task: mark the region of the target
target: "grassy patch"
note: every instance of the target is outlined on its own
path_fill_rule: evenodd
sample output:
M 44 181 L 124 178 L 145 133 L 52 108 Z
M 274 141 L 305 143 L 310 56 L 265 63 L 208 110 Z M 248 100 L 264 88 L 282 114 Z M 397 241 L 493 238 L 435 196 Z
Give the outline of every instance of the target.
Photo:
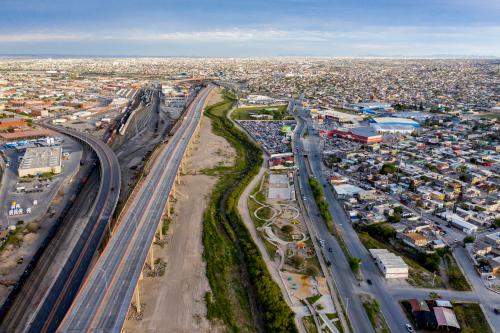
M 308 333 L 318 333 L 318 331 L 316 327 L 314 319 L 312 315 L 308 316 L 304 316 L 302 319 L 304 326 L 307 332 Z
M 0 253 L 2 253 L 7 247 L 11 245 L 17 248 L 21 246 L 23 241 L 23 237 L 25 233 L 25 227 L 21 226 L 17 226 L 15 230 L 10 232 L 6 238 L 0 246 Z
M 479 304 L 475 303 L 461 303 L 453 302 L 453 309 L 461 328 L 461 333 L 471 333 L 476 332 L 487 333 L 491 333 L 492 331 Z
M 447 273 L 449 280 L 450 284 L 453 289 L 461 291 L 470 291 L 471 289 L 469 284 L 455 260 L 451 253 L 446 253 L 444 256 L 447 268 Z
M 317 295 L 311 296 L 307 298 L 306 298 L 309 303 L 310 304 L 312 305 L 320 299 L 322 295 L 318 294 Z
M 255 322 L 252 317 L 250 305 L 250 296 L 256 301 L 259 313 L 263 320 L 265 330 L 275 332 L 297 332 L 293 319 L 294 315 L 283 299 L 281 291 L 272 278 L 259 252 L 243 222 L 237 208 L 237 203 L 244 189 L 258 172 L 262 161 L 261 151 L 227 118 L 227 114 L 236 101 L 231 95 L 225 94 L 224 101 L 208 107 L 205 113 L 212 121 L 212 129 L 215 134 L 223 137 L 236 149 L 237 157 L 233 166 L 223 168 L 227 173 L 219 179 L 211 195 L 209 203 L 204 215 L 203 231 L 204 257 L 207 264 L 207 276 L 212 292 L 211 296 L 206 298 L 208 319 L 222 319 L 229 331 L 256 331 Z
M 363 306 L 375 331 L 378 333 L 390 333 L 390 331 L 384 317 L 380 310 L 380 306 L 377 300 L 372 298 L 368 295 L 362 295 L 361 298 Z
M 231 115 L 232 118 L 236 120 L 250 120 L 267 119 L 265 118 L 260 118 L 257 116 L 267 116 L 271 120 L 293 120 L 294 118 L 287 111 L 287 105 L 273 105 L 269 106 L 261 106 L 243 107 L 235 109 Z

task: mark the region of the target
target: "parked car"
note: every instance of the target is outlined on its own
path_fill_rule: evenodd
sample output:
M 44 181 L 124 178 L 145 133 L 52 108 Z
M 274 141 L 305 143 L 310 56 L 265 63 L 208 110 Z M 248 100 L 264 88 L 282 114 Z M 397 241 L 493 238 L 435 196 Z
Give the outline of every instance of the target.
M 414 330 L 412 326 L 408 323 L 406 324 L 405 325 L 405 326 L 408 332 L 414 332 Z

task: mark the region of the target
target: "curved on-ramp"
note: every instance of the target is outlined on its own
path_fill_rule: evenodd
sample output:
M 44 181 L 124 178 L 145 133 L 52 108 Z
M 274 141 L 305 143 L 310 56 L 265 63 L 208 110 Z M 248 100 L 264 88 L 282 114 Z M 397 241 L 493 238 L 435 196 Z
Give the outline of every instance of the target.
M 107 144 L 97 138 L 69 129 L 48 124 L 44 124 L 45 127 L 72 137 L 88 145 L 96 152 L 99 162 L 101 180 L 97 196 L 93 204 L 92 212 L 89 217 L 74 248 L 60 273 L 54 282 L 43 303 L 41 303 L 24 332 L 52 332 L 56 330 L 76 295 L 88 270 L 114 212 L 119 198 L 121 177 L 119 163 L 115 154 Z

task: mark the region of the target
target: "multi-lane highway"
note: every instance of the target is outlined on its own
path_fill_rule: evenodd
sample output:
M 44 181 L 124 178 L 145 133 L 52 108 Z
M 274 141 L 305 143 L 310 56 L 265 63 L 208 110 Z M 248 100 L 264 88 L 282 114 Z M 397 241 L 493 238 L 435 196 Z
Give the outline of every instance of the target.
M 324 252 L 332 266 L 331 271 L 336 285 L 350 321 L 354 332 L 375 332 L 362 305 L 355 287 L 357 283 L 345 257 L 337 241 L 329 232 L 324 222 L 319 216 L 319 211 L 317 207 L 314 203 L 314 197 L 308 182 L 309 175 L 307 162 L 304 156 L 304 144 L 301 139 L 307 127 L 303 118 L 302 110 L 300 104 L 297 105 L 298 117 L 297 129 L 294 132 L 294 148 L 296 148 L 296 161 L 299 168 L 299 172 L 298 176 L 300 185 L 300 193 L 305 197 L 302 199 L 312 221 L 312 227 L 311 234 L 314 234 L 325 241 L 325 250 L 329 248 L 334 249 L 331 253 L 327 251 Z
M 80 286 L 88 270 L 118 201 L 120 185 L 120 171 L 118 161 L 113 151 L 103 142 L 91 136 L 65 128 L 44 124 L 48 128 L 68 135 L 90 146 L 96 153 L 99 160 L 100 176 L 101 180 L 97 196 L 94 201 L 90 215 L 84 221 L 80 221 L 82 228 L 76 242 L 65 246 L 73 246 L 66 262 L 55 263 L 63 266 L 50 287 L 45 293 L 45 297 L 31 316 L 29 324 L 25 327 L 24 332 L 39 332 L 54 331 L 68 309 Z
M 333 194 L 321 170 L 321 161 L 318 138 L 313 132 L 312 119 L 303 111 L 301 118 L 310 134 L 310 135 L 305 141 L 305 149 L 308 153 L 308 163 L 310 167 L 311 175 L 317 178 L 317 179 L 325 189 L 325 197 L 329 205 L 330 212 L 335 222 L 342 233 L 346 245 L 352 256 L 361 258 L 363 264 L 361 270 L 364 276 L 372 281 L 372 286 L 368 285 L 363 281 L 360 287 L 350 272 L 349 265 L 346 266 L 347 270 L 342 269 L 337 272 L 338 279 L 349 285 L 344 292 L 353 295 L 347 296 L 355 307 L 359 301 L 357 294 L 366 291 L 377 299 L 381 305 L 381 309 L 392 332 L 397 332 L 405 330 L 406 317 L 398 303 L 387 291 L 388 285 L 384 280 L 369 254 L 359 239 L 348 218 L 340 204 Z M 332 262 L 346 262 L 343 257 L 343 253 L 336 241 L 330 235 L 326 236 L 328 232 L 325 225 L 325 241 L 331 244 L 333 251 L 326 254 Z
M 167 201 L 183 156 L 189 142 L 199 123 L 205 101 L 212 88 L 210 86 L 201 90 L 186 112 L 181 124 L 170 140 L 168 144 L 155 161 L 138 194 L 134 199 L 100 258 L 90 273 L 58 330 L 62 332 L 119 332 L 122 327 L 148 253 Z

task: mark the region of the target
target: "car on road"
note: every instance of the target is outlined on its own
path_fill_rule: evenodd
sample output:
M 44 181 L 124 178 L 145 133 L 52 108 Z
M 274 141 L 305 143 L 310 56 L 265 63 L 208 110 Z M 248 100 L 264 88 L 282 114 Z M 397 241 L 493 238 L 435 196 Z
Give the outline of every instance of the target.
M 372 285 L 372 283 L 371 279 L 368 279 L 366 280 L 367 284 Z
M 500 308 L 495 308 L 494 311 L 494 313 L 498 315 L 499 313 L 500 315 Z
M 328 250 L 331 254 L 332 252 L 332 248 L 330 247 L 329 246 Z
M 406 324 L 405 325 L 405 326 L 408 332 L 414 332 L 414 330 L 412 326 L 408 323 Z
M 487 275 L 487 280 L 491 280 L 489 281 L 494 280 L 496 279 L 496 276 L 493 275 L 489 275 L 488 277 Z
M 324 248 L 325 243 L 323 239 L 319 239 L 319 243 L 321 248 Z

